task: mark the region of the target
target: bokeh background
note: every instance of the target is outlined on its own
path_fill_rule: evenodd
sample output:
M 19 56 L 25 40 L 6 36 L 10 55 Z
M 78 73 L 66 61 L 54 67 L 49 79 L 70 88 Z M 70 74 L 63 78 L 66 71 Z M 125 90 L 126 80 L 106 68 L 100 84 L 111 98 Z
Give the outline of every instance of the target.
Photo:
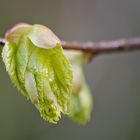
M 43 121 L 40 117 L 38 112 L 32 104 L 14 88 L 6 72 L 1 58 L 0 63 L 0 140 L 80 140 L 140 140 L 140 53 L 138 50 L 137 52 L 113 54 L 106 54 L 95 57 L 91 63 L 85 65 L 85 75 L 93 94 L 94 100 L 94 109 L 92 113 L 91 120 L 86 126 L 81 126 L 76 124 L 67 118 L 63 116 L 61 121 L 56 126 Z M 75 40 L 84 41 L 91 40 L 96 41 L 117 39 L 127 37 L 133 37 L 140 36 L 140 0 L 0 0 L 0 36 L 4 36 L 5 31 L 14 24 L 18 22 L 25 22 L 33 24 L 38 23 L 46 25 L 52 29 L 61 39 L 70 41 Z

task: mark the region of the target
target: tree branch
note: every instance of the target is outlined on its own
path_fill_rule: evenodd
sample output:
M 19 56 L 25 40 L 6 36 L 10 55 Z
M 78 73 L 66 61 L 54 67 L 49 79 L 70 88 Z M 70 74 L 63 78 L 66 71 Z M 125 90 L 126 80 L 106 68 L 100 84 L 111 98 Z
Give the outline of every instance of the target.
M 64 49 L 83 50 L 81 51 L 90 52 L 96 54 L 107 53 L 128 51 L 136 50 L 140 50 L 140 38 L 132 38 L 130 39 L 123 39 L 111 41 L 107 41 L 93 42 L 86 42 L 80 43 L 82 42 L 68 42 L 62 41 L 62 45 Z
M 123 39 L 111 41 L 107 41 L 93 42 L 70 42 L 62 41 L 62 45 L 64 49 L 73 50 L 80 50 L 82 51 L 91 53 L 96 54 L 106 53 L 121 52 L 127 51 L 140 50 L 140 38 L 131 38 L 129 39 Z M 0 38 L 0 45 L 4 45 L 5 44 L 5 40 L 4 38 Z

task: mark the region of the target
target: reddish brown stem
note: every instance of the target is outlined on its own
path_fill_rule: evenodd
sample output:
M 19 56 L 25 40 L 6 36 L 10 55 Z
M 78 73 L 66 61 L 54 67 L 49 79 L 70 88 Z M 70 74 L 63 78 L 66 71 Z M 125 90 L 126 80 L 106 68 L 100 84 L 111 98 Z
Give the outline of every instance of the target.
M 125 51 L 140 50 L 140 38 L 132 38 L 130 39 L 123 39 L 111 41 L 107 41 L 93 42 L 82 42 L 84 43 L 76 42 L 68 42 L 62 41 L 62 45 L 64 49 L 81 50 L 87 52 L 88 52 L 96 54 L 107 53 L 117 52 L 122 51 L 120 52 Z

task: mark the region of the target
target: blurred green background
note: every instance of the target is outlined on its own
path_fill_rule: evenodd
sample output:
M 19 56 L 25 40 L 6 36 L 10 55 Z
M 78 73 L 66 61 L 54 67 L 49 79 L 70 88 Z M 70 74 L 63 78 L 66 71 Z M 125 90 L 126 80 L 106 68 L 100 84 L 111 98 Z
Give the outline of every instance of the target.
M 135 52 L 114 54 L 106 54 L 95 57 L 92 62 L 85 66 L 85 76 L 91 88 L 94 98 L 94 109 L 92 113 L 91 120 L 86 126 L 81 126 L 76 124 L 67 118 L 63 116 L 61 121 L 57 125 L 49 124 L 48 122 L 44 122 L 40 117 L 38 112 L 34 106 L 22 96 L 12 84 L 5 70 L 2 60 L 0 60 L 0 140 L 80 140 L 140 140 L 140 51 Z M 14 24 L 18 22 L 25 22 L 33 24 L 38 23 L 46 25 L 52 29 L 61 39 L 70 41 L 75 40 L 83 41 L 90 40 L 96 41 L 103 40 L 109 40 L 127 37 L 133 37 L 140 36 L 140 0 L 0 0 L 0 35 L 4 36 L 5 31 Z

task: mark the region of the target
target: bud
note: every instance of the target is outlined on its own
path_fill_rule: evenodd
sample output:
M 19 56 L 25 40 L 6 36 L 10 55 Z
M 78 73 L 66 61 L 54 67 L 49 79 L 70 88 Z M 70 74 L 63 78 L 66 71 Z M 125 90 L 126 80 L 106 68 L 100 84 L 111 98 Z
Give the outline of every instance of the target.
M 71 63 L 73 71 L 74 79 L 73 94 L 71 94 L 71 96 L 69 106 L 69 117 L 75 121 L 81 124 L 85 124 L 90 120 L 90 116 L 92 108 L 92 98 L 91 93 L 89 89 L 85 80 L 85 78 L 83 72 L 83 65 L 85 61 L 85 57 L 83 53 L 79 51 L 64 51 L 65 54 L 69 59 Z
M 70 95 L 72 91 L 73 80 L 72 71 L 68 60 L 63 53 L 60 40 L 58 38 L 51 30 L 44 26 L 40 25 L 30 25 L 22 23 L 17 25 L 11 29 L 6 33 L 6 43 L 3 49 L 2 54 L 3 60 L 5 64 L 8 73 L 12 81 L 17 88 L 36 106 L 40 113 L 42 118 L 50 122 L 55 123 L 59 120 L 61 116 L 61 112 L 67 115 L 68 111 L 67 107 L 69 101 Z

